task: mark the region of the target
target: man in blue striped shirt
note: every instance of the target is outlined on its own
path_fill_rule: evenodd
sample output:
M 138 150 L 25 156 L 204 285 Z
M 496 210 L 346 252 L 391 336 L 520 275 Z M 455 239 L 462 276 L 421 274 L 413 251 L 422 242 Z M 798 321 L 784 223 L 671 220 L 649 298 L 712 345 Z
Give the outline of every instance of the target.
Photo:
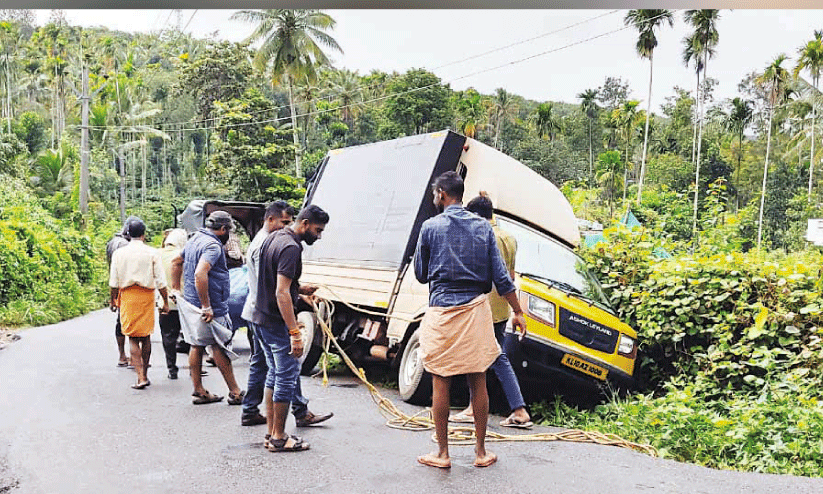
M 448 449 L 449 388 L 452 376 L 466 373 L 471 391 L 477 440 L 475 466 L 484 467 L 495 463 L 496 455 L 486 451 L 484 443 L 488 416 L 488 395 L 486 387 L 485 372 L 501 352 L 494 335 L 492 315 L 487 296 L 493 285 L 513 309 L 512 326 L 525 335 L 526 326 L 512 280 L 499 252 L 493 230 L 489 222 L 465 210 L 462 205 L 464 186 L 462 178 L 456 172 L 446 172 L 436 179 L 432 187 L 434 204 L 442 213 L 423 223 L 414 258 L 415 276 L 419 282 L 429 284 L 429 306 L 420 328 L 420 345 L 425 369 L 432 374 L 433 386 L 432 413 L 435 423 L 439 451 L 418 457 L 421 464 L 442 468 L 451 467 Z

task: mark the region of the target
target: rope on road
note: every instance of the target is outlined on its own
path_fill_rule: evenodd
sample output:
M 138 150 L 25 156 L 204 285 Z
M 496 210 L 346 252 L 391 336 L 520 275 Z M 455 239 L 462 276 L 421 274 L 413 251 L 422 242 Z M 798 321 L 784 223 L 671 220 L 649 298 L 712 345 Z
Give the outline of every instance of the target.
M 324 386 L 328 381 L 326 369 L 328 352 L 331 342 L 337 349 L 340 356 L 352 372 L 369 390 L 372 399 L 378 407 L 380 412 L 387 419 L 386 426 L 397 429 L 416 431 L 430 430 L 435 428 L 430 409 L 424 409 L 411 416 L 404 413 L 390 400 L 381 395 L 378 389 L 368 381 L 363 368 L 358 368 L 342 348 L 330 328 L 335 303 L 315 296 L 316 301 L 311 303 L 324 334 L 322 368 Z M 614 434 L 606 434 L 595 431 L 586 431 L 575 429 L 568 429 L 555 433 L 551 432 L 509 435 L 487 430 L 486 441 L 495 442 L 510 442 L 562 441 L 599 444 L 627 448 L 653 456 L 657 456 L 657 450 L 652 446 L 627 441 Z M 448 433 L 449 444 L 459 445 L 464 444 L 474 444 L 476 438 L 474 428 L 449 426 Z M 347 304 L 350 308 L 365 313 L 367 312 Z M 437 441 L 433 434 L 432 439 Z

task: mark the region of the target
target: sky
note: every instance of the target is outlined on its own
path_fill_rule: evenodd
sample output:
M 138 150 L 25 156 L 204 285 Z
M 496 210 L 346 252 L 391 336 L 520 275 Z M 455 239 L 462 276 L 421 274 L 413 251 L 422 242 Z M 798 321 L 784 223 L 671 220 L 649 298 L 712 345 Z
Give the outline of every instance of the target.
M 620 77 L 629 82 L 631 98 L 641 100 L 646 107 L 650 63 L 636 54 L 637 32 L 623 25 L 624 10 L 327 10 L 337 23 L 331 34 L 345 52 L 332 55 L 335 67 L 358 71 L 362 75 L 374 70 L 404 72 L 411 68 L 424 68 L 433 72 L 457 91 L 472 87 L 484 94 L 490 94 L 499 87 L 532 100 L 577 103 L 576 94 L 602 85 L 607 76 Z M 737 85 L 751 71 L 762 71 L 779 53 L 785 53 L 791 58 L 783 65 L 790 69 L 796 64 L 798 48 L 812 39 L 814 29 L 823 29 L 823 10 L 722 10 L 718 24 L 719 40 L 715 57 L 708 62 L 709 76 L 718 80 L 715 101 L 738 96 Z M 252 25 L 228 19 L 235 10 L 66 10 L 69 24 L 85 26 L 105 26 L 112 30 L 152 32 L 175 26 L 194 36 L 241 41 L 252 31 Z M 694 90 L 695 72 L 682 64 L 682 40 L 690 30 L 683 20 L 683 10 L 674 11 L 675 23 L 673 29 L 667 26 L 657 33 L 659 44 L 654 53 L 653 111 L 658 111 L 665 97 L 674 95 L 674 86 Z M 37 11 L 38 23 L 46 23 L 51 11 Z

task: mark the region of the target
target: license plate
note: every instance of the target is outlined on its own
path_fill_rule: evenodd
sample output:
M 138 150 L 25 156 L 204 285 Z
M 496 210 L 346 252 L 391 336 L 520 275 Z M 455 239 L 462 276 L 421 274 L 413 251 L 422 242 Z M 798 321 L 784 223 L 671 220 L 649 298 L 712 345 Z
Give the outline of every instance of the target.
M 605 380 L 608 372 L 607 370 L 603 368 L 578 358 L 570 354 L 565 354 L 561 361 L 562 364 L 577 370 L 600 380 Z

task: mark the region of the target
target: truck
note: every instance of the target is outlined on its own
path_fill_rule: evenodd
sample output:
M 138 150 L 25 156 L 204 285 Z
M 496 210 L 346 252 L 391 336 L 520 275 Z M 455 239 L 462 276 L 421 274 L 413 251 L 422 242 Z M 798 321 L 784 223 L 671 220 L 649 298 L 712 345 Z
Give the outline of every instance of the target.
M 503 346 L 528 398 L 539 399 L 556 393 L 587 399 L 634 388 L 638 343 L 636 331 L 619 319 L 598 282 L 575 250 L 582 240 L 571 204 L 554 184 L 518 161 L 480 141 L 447 130 L 329 151 L 307 183 L 303 205 L 316 204 L 331 215 L 321 240 L 304 250 L 301 282 L 319 285 L 318 295 L 335 304 L 330 329 L 350 357 L 358 363 L 382 362 L 397 372 L 400 397 L 409 403 L 424 404 L 431 399 L 431 378 L 421 364 L 418 324 L 428 305 L 428 287 L 419 283 L 410 269 L 422 222 L 436 214 L 430 187 L 435 177 L 452 170 L 464 177 L 466 202 L 484 190 L 493 201 L 496 223 L 517 240 L 515 283 L 527 323 L 527 335 L 521 341 L 508 327 Z M 207 215 L 217 209 L 229 212 L 251 238 L 262 226 L 265 204 L 227 201 L 201 201 L 194 206 L 188 228 L 200 226 Z M 316 314 L 305 305 L 296 317 L 305 326 L 303 373 L 309 374 L 322 355 L 323 339 Z
M 497 224 L 517 240 L 515 283 L 527 323 L 527 336 L 521 340 L 508 327 L 504 346 L 526 396 L 540 398 L 556 392 L 590 396 L 608 391 L 633 389 L 638 346 L 637 333 L 618 318 L 596 278 L 575 251 L 581 239 L 571 204 L 554 184 L 518 161 L 479 141 L 448 130 L 329 151 L 308 183 L 303 205 L 316 204 L 331 216 L 321 241 L 304 249 L 302 282 L 319 285 L 318 295 L 336 304 L 330 329 L 355 362 L 386 362 L 398 371 L 399 395 L 407 402 L 424 405 L 431 397 L 431 380 L 421 364 L 418 328 L 428 303 L 428 287 L 419 283 L 410 268 L 422 222 L 438 213 L 432 203 L 431 182 L 442 173 L 454 170 L 464 178 L 466 202 L 484 190 L 493 201 Z M 319 359 L 322 340 L 315 314 L 306 310 L 297 316 L 306 327 L 307 356 L 302 368 L 308 372 Z

